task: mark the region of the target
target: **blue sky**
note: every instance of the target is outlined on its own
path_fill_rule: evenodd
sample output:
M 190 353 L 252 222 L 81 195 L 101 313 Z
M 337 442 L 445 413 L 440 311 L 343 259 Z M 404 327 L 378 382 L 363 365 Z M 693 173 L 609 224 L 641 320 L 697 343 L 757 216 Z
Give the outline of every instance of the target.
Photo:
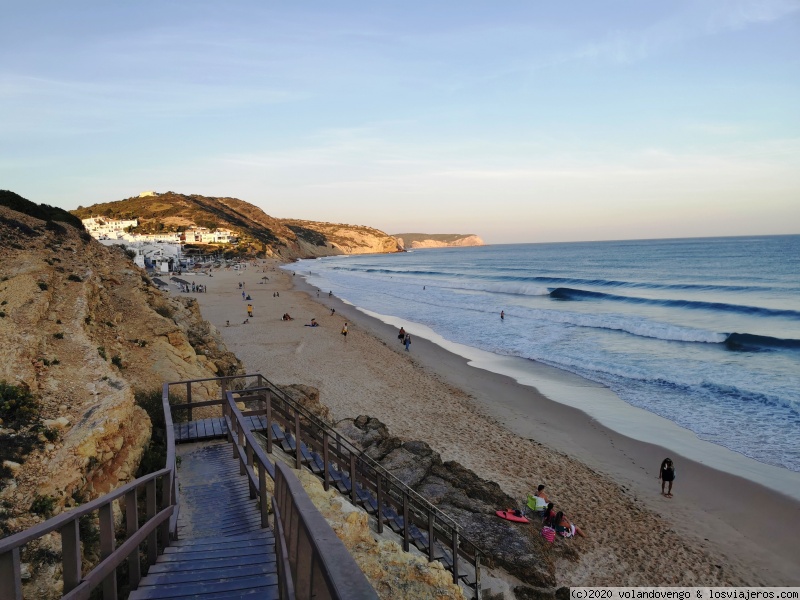
M 242 198 L 274 216 L 369 225 L 392 233 L 408 231 L 477 233 L 490 243 L 759 234 L 800 233 L 800 0 L 659 2 L 625 1 L 548 3 L 520 2 L 177 2 L 31 2 L 5 7 L 0 45 L 0 185 L 32 200 L 70 209 L 156 190 Z

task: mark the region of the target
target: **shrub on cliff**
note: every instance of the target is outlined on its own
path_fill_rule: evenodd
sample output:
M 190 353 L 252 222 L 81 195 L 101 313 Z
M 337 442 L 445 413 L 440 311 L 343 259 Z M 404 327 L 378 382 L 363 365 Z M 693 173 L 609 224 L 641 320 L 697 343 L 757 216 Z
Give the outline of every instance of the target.
M 27 387 L 23 385 L 17 386 L 9 384 L 5 381 L 0 381 L 0 418 L 4 427 L 16 429 L 29 424 L 38 418 L 39 408 L 38 403 Z

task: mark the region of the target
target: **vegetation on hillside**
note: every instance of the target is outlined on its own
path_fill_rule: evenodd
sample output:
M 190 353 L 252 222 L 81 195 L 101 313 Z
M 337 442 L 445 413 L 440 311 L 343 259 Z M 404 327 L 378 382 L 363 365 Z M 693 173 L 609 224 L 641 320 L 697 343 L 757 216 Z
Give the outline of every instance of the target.
M 80 219 L 100 216 L 115 219 L 139 219 L 139 226 L 133 230 L 138 233 L 180 232 L 194 225 L 211 229 L 230 229 L 236 231 L 245 243 L 256 245 L 285 246 L 286 238 L 291 239 L 295 236 L 278 221 L 253 205 L 234 198 L 214 198 L 195 194 L 189 195 L 167 192 L 156 196 L 134 197 L 119 201 L 97 204 L 86 208 L 81 207 L 71 212 Z
M 292 247 L 293 256 L 303 255 L 299 242 L 320 250 L 319 255 L 342 253 L 342 249 L 370 247 L 367 239 L 391 238 L 387 234 L 370 227 L 273 218 L 257 207 L 239 199 L 227 197 L 218 198 L 167 192 L 154 196 L 134 197 L 119 201 L 98 204 L 85 208 L 81 207 L 71 212 L 81 219 L 92 217 L 106 217 L 112 219 L 139 219 L 139 226 L 132 230 L 137 233 L 181 232 L 194 225 L 211 229 L 231 229 L 239 238 L 238 247 L 228 249 L 232 254 L 243 255 L 271 251 L 280 254 L 283 248 Z
M 81 219 L 62 209 L 44 204 L 36 204 L 9 190 L 0 190 L 0 206 L 4 206 L 16 211 L 48 222 L 48 227 L 57 231 L 60 226 L 51 222 L 55 221 L 64 222 L 80 230 L 84 229 Z

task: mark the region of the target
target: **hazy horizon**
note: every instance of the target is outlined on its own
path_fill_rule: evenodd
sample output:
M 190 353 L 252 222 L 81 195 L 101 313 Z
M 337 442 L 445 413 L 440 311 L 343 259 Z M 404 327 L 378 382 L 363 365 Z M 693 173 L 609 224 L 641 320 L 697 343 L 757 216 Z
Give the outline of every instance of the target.
M 518 0 L 492 6 L 479 2 L 406 3 L 396 6 L 352 2 L 270 6 L 247 0 L 221 5 L 203 0 L 188 6 L 147 0 L 130 6 L 89 1 L 78 6 L 54 2 L 16 5 L 5 11 L 6 25 L 0 48 L 0 185 L 34 201 L 68 209 L 122 199 L 150 190 L 240 198 L 276 217 L 368 225 L 386 231 L 471 232 L 491 243 L 550 242 L 796 234 L 800 226 L 800 0 L 722 0 L 710 4 L 685 0 L 661 5 L 622 0 L 613 9 L 583 0 L 571 5 L 534 6 Z

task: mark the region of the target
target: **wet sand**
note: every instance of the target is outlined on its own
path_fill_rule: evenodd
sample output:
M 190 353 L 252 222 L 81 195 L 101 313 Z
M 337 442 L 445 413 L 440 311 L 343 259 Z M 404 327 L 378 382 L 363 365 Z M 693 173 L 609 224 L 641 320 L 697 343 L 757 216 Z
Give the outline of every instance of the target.
M 520 500 L 542 482 L 553 499 L 589 537 L 563 543 L 575 544 L 581 559 L 558 565 L 559 585 L 800 585 L 800 559 L 797 554 L 800 531 L 800 502 L 748 480 L 693 461 L 672 449 L 620 435 L 577 409 L 550 401 L 533 387 L 516 382 L 513 378 L 470 366 L 467 360 L 411 332 L 413 340 L 408 354 L 396 338 L 397 329 L 323 292 L 318 299 L 314 288 L 278 269 L 276 261 L 242 271 L 217 271 L 212 278 L 196 277 L 196 282 L 208 285 L 208 293 L 196 295 L 204 317 L 220 329 L 228 346 L 246 365 L 248 372 L 260 372 L 277 384 L 303 383 L 317 387 L 336 420 L 366 414 L 384 421 L 393 435 L 426 441 L 447 460 L 456 460 L 486 479 L 497 481 L 505 491 Z M 674 458 L 677 476 L 672 500 L 661 496 L 657 468 L 665 455 Z M 253 298 L 255 316 L 245 325 L 247 303 L 241 300 L 240 280 Z M 575 394 L 595 392 L 593 384 L 565 380 Z M 345 321 L 350 324 L 347 338 L 339 334 Z M 296 319 L 285 323 L 279 318 L 287 311 Z M 314 316 L 321 327 L 303 327 Z

